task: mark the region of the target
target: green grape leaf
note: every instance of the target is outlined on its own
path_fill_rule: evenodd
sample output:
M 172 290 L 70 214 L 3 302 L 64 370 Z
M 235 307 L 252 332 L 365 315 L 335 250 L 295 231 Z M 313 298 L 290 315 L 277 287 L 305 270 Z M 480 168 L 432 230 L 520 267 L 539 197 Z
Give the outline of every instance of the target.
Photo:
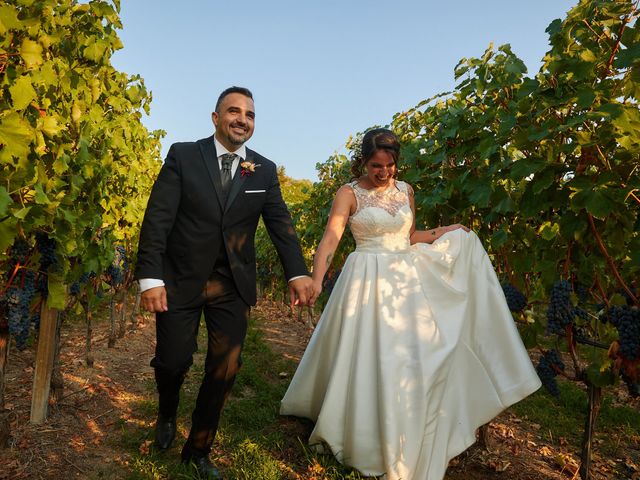
M 85 48 L 83 52 L 84 57 L 95 62 L 99 63 L 104 56 L 107 49 L 108 45 L 105 41 L 100 40 L 96 40 L 88 44 Z
M 588 49 L 586 49 L 581 51 L 580 56 L 580 57 L 583 61 L 593 63 L 597 61 L 597 57 L 594 53 L 594 52 Z
M 545 31 L 550 35 L 548 36 L 553 36 L 561 32 L 562 26 L 562 20 L 560 19 L 554 19 L 548 26 L 546 30 Z
M 49 199 L 45 193 L 42 188 L 42 185 L 39 183 L 34 186 L 35 194 L 35 202 L 38 204 L 49 204 L 51 203 Z
M 610 297 L 609 301 L 610 305 L 615 306 L 622 306 L 627 304 L 627 302 L 626 298 L 622 295 L 618 293 L 616 293 Z
M 67 171 L 69 167 L 68 163 L 70 159 L 68 155 L 64 154 L 62 155 L 61 155 L 54 161 L 53 166 L 54 171 L 57 175 L 61 175 Z
M 638 64 L 640 61 L 640 43 L 636 43 L 638 44 L 633 45 L 628 48 L 619 50 L 616 55 L 614 63 L 614 67 L 620 69 L 629 68 L 633 63 Z
M 604 219 L 613 211 L 616 206 L 614 202 L 606 195 L 597 190 L 593 190 L 587 199 L 586 206 L 587 211 L 595 217 L 599 219 Z
M 31 206 L 27 206 L 18 210 L 13 214 L 15 218 L 22 220 L 24 220 L 30 211 L 32 207 Z
M 52 138 L 59 134 L 59 133 L 67 128 L 63 125 L 59 125 L 58 120 L 54 115 L 48 115 L 38 120 L 38 129 L 40 130 L 50 138 Z
M 526 349 L 532 349 L 538 345 L 538 328 L 534 325 L 529 325 L 523 328 L 522 328 L 520 332 L 523 343 Z
M 510 178 L 514 179 L 518 179 L 525 178 L 532 174 L 540 171 L 545 168 L 546 164 L 546 160 L 541 158 L 526 158 L 515 161 L 510 168 Z
M 27 122 L 21 118 L 19 114 L 15 112 L 10 112 L 0 118 L 0 142 L 10 155 L 17 157 L 26 157 L 29 151 L 29 144 L 35 139 L 33 130 Z
M 615 384 L 616 377 L 611 370 L 610 361 L 602 363 L 598 362 L 595 362 L 589 365 L 586 369 L 586 373 L 589 380 L 592 384 L 598 387 L 603 387 Z
M 17 225 L 18 219 L 10 217 L 0 223 L 0 251 L 4 252 L 12 245 L 17 234 Z
M 37 96 L 37 94 L 33 87 L 30 77 L 25 75 L 18 78 L 9 89 L 14 107 L 17 110 L 22 110 L 28 106 Z
M 545 222 L 539 227 L 538 232 L 542 237 L 543 239 L 548 240 L 552 240 L 556 238 L 560 232 L 560 225 L 556 223 L 549 221 Z
M 9 30 L 16 29 L 20 28 L 20 22 L 18 18 L 18 13 L 14 6 L 8 5 L 0 5 L 0 34 L 5 35 Z
M 596 95 L 594 91 L 590 89 L 585 89 L 578 92 L 578 106 L 581 108 L 586 108 L 591 106 L 596 98 Z
M 20 55 L 28 68 L 32 68 L 37 67 L 43 63 L 42 51 L 42 47 L 39 43 L 32 40 L 28 38 L 24 38 L 21 45 L 20 50 Z
M 53 272 L 48 272 L 48 288 L 47 307 L 61 310 L 65 308 L 66 296 L 66 290 L 63 275 Z
M 509 238 L 508 233 L 502 228 L 501 228 L 494 233 L 491 238 L 491 243 L 494 248 L 499 248 L 507 242 Z
M 8 207 L 13 201 L 11 197 L 4 186 L 0 186 L 0 216 L 5 216 L 7 212 L 8 208 Z

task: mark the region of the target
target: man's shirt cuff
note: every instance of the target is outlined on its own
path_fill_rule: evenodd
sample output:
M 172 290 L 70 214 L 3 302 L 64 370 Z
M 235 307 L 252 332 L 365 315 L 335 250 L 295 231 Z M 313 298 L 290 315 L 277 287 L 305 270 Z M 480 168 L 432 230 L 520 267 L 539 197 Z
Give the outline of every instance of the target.
M 152 288 L 163 286 L 165 285 L 163 281 L 164 280 L 156 279 L 150 279 L 146 278 L 144 279 L 140 279 L 139 282 L 140 287 L 140 291 L 143 292 Z
M 308 277 L 310 276 L 308 275 L 299 275 L 301 276 L 296 276 L 289 279 L 288 282 L 288 283 L 293 281 L 299 278 Z

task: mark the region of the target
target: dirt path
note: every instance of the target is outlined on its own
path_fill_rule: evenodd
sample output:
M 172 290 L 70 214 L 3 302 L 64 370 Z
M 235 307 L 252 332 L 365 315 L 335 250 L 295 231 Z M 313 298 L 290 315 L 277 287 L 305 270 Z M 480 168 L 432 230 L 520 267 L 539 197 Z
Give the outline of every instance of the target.
M 22 352 L 12 351 L 7 376 L 6 408 L 9 412 L 12 434 L 11 449 L 0 451 L 0 479 L 20 479 L 125 478 L 129 460 L 118 444 L 122 431 L 131 423 L 145 422 L 136 406 L 148 400 L 148 383 L 154 380 L 148 363 L 153 354 L 155 335 L 153 322 L 139 316 L 141 322 L 135 331 L 118 340 L 115 348 L 107 348 L 108 322 L 97 323 L 94 327 L 93 345 L 94 367 L 87 368 L 84 358 L 84 329 L 78 324 L 63 325 L 61 359 L 63 364 L 65 389 L 63 397 L 59 404 L 52 406 L 46 424 L 38 426 L 29 423 L 31 384 L 33 376 L 34 349 L 28 348 Z
M 151 398 L 153 375 L 148 363 L 153 354 L 155 338 L 153 319 L 140 317 L 137 329 L 118 341 L 115 348 L 107 348 L 108 322 L 98 323 L 94 329 L 94 368 L 87 368 L 84 359 L 84 329 L 79 324 L 70 324 L 63 328 L 62 360 L 64 365 L 65 392 L 62 401 L 52 407 L 47 422 L 39 427 L 29 424 L 31 385 L 33 375 L 34 349 L 30 348 L 22 352 L 11 351 L 7 377 L 6 407 L 13 431 L 9 449 L 0 450 L 0 479 L 56 479 L 91 478 L 124 479 L 130 471 L 132 447 L 122 445 L 123 432 L 132 427 L 143 427 L 151 433 L 155 398 Z M 472 448 L 452 461 L 446 480 L 512 480 L 575 479 L 576 456 L 568 451 L 568 447 L 548 445 L 544 440 L 540 427 L 507 411 L 492 422 L 489 431 L 490 449 Z M 252 314 L 273 350 L 295 362 L 300 359 L 312 331 L 308 324 L 289 317 L 286 307 L 264 301 Z M 607 459 L 598 458 L 596 462 L 594 480 L 612 479 Z M 282 427 L 296 432 L 292 419 L 282 419 Z M 314 480 L 322 477 L 295 474 L 293 478 Z M 147 449 L 149 441 L 143 441 L 138 448 Z

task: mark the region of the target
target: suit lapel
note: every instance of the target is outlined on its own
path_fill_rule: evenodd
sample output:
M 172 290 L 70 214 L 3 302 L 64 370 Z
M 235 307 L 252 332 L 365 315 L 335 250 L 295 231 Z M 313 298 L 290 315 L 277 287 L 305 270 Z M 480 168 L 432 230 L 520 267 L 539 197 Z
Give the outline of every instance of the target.
M 217 153 L 215 148 L 214 137 L 212 136 L 199 143 L 203 162 L 204 162 L 215 190 L 217 197 L 222 208 L 224 209 L 224 203 L 222 193 L 222 189 L 220 171 L 217 159 Z
M 235 172 L 231 187 L 227 200 L 225 208 L 225 214 L 229 208 L 242 188 L 246 179 L 246 176 L 241 174 L 242 167 L 239 165 Z M 247 161 L 252 163 L 254 162 L 253 153 L 248 149 L 246 150 L 247 158 L 243 161 Z

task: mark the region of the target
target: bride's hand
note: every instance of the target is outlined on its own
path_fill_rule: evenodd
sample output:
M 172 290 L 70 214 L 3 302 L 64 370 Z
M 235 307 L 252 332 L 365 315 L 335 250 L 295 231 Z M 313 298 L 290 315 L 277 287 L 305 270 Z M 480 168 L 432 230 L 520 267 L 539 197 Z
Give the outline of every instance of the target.
M 322 285 L 321 281 L 315 281 L 315 279 L 312 283 L 310 298 L 309 297 L 308 305 L 312 306 L 313 305 L 320 294 L 322 290 Z
M 462 229 L 466 232 L 469 232 L 470 230 L 469 228 L 461 224 L 454 224 L 443 227 L 445 233 L 450 232 L 458 229 Z

